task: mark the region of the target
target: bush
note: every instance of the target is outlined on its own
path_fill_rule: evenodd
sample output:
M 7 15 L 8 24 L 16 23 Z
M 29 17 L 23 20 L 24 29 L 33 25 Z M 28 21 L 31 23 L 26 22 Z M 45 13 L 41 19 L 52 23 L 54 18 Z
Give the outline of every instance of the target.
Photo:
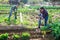
M 48 28 L 47 26 L 44 26 L 40 28 L 41 31 L 45 31 L 49 29 Z
M 59 40 L 60 36 L 60 23 L 58 22 L 54 23 L 56 22 L 52 23 L 51 27 L 52 26 L 51 28 L 52 30 L 51 34 L 52 32 L 52 34 L 55 38 L 55 40 Z
M 20 36 L 16 34 L 15 34 L 11 37 L 13 37 L 13 40 L 20 40 Z
M 29 40 L 30 38 L 30 34 L 26 32 L 22 33 L 21 39 L 24 40 Z
M 1 34 L 0 36 L 0 40 L 8 40 L 8 33 L 4 33 L 6 34 Z
M 44 8 L 49 9 L 59 9 L 60 7 L 54 6 L 43 6 Z M 29 8 L 34 9 L 40 10 L 38 9 L 42 6 L 29 6 Z

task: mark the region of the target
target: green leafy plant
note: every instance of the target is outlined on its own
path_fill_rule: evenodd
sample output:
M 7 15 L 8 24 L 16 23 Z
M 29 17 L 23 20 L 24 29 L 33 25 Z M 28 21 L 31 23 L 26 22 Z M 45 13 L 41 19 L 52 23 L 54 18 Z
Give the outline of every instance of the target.
M 20 40 L 20 36 L 16 34 L 13 34 L 12 38 L 13 36 L 13 40 Z
M 6 34 L 1 34 L 0 36 L 0 40 L 8 40 L 8 33 L 4 33 Z
M 44 26 L 40 28 L 41 31 L 45 31 L 48 30 L 48 26 Z
M 30 38 L 30 34 L 26 32 L 22 33 L 21 39 L 24 40 L 29 40 Z
M 53 22 L 51 26 L 52 34 L 55 38 L 55 40 L 60 40 L 59 38 L 60 36 L 60 23 L 58 22 L 54 23 Z

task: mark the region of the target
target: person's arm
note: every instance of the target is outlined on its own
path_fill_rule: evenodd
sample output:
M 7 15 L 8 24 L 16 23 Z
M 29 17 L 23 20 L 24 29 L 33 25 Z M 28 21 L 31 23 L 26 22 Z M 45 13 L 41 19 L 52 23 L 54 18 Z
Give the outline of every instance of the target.
M 39 14 L 39 18 L 42 19 L 43 19 L 43 14 Z
M 41 14 L 39 14 L 35 17 L 38 19 L 40 18 Z

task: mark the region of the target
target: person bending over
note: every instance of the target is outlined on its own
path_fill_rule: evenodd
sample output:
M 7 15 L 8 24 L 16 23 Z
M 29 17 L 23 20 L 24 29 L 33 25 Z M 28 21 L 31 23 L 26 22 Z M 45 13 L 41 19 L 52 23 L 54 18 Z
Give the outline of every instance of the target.
M 44 26 L 47 26 L 48 18 L 48 13 L 45 9 L 44 7 L 41 7 L 39 11 L 40 11 L 39 18 L 38 24 L 38 28 L 40 28 L 41 23 L 41 19 L 44 19 Z
M 14 13 L 15 19 L 17 19 L 17 9 L 19 5 L 17 4 L 18 5 L 13 5 L 10 10 L 10 15 L 9 13 L 8 21 L 10 21 L 10 16 L 11 18 L 13 11 Z

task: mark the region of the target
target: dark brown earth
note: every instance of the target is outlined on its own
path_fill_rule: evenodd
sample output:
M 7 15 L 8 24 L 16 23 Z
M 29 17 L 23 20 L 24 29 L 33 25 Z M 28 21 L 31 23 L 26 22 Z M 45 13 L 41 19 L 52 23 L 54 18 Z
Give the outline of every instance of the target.
M 21 35 L 22 32 L 29 32 L 31 35 L 30 40 L 54 40 L 54 37 L 49 33 L 47 33 L 44 37 L 44 39 L 42 35 L 44 35 L 40 32 L 38 32 L 37 33 L 36 28 L 31 29 L 29 28 L 25 28 L 22 26 L 0 26 L 0 34 L 5 33 L 9 33 L 9 37 L 8 40 L 13 40 L 11 36 L 14 34 L 12 33 L 15 33 Z

